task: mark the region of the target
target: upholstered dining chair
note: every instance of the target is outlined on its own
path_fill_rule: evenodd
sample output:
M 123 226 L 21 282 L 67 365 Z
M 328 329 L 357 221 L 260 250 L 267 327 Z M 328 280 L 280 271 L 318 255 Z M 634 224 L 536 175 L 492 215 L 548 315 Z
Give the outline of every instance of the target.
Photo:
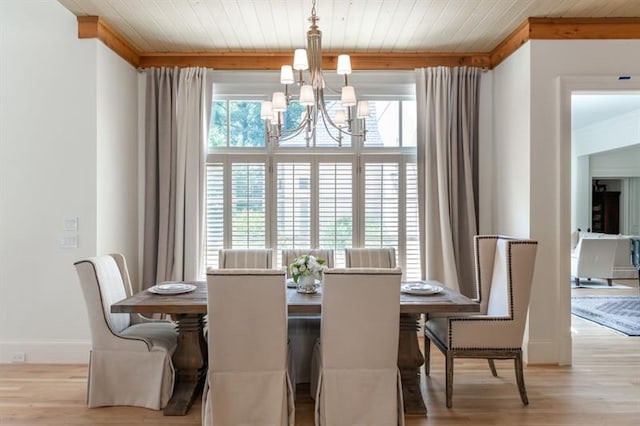
M 389 268 L 396 268 L 396 255 L 395 248 L 391 247 L 387 247 L 383 248 L 345 248 L 345 265 L 347 268 L 358 267 Z
M 332 269 L 326 272 L 323 287 L 321 337 L 316 346 L 314 359 L 320 361 L 316 385 L 315 410 L 315 426 L 334 425 L 404 425 L 402 389 L 397 362 L 398 352 L 401 269 L 379 269 L 353 268 L 349 269 Z
M 87 392 L 87 403 L 89 407 L 127 405 L 144 407 L 157 410 L 165 407 L 172 393 L 174 380 L 174 371 L 171 357 L 177 345 L 177 331 L 174 324 L 168 321 L 150 320 L 138 315 L 116 314 L 110 312 L 110 305 L 125 298 L 131 293 L 130 282 L 124 257 L 118 254 L 89 258 L 74 263 L 84 295 L 90 325 L 92 345 L 90 356 Z
M 282 259 L 282 267 L 285 268 L 288 278 L 290 273 L 288 266 L 298 257 L 302 255 L 312 255 L 319 259 L 323 259 L 327 268 L 334 268 L 334 249 L 317 249 L 303 248 L 301 249 L 283 249 L 281 253 Z
M 288 329 L 289 343 L 293 358 L 292 363 L 295 370 L 291 375 L 296 383 L 310 383 L 311 359 L 314 345 L 316 341 L 320 336 L 320 315 L 314 314 L 297 314 L 288 317 Z M 327 268 L 334 268 L 334 251 L 331 249 L 316 249 L 304 248 L 302 249 L 283 249 L 281 254 L 282 258 L 282 266 L 286 271 L 288 278 L 290 274 L 288 266 L 299 256 L 308 254 L 324 260 Z
M 261 426 L 265 425 L 294 426 L 295 409 L 293 399 L 293 390 L 287 368 L 288 349 L 287 344 L 287 303 L 284 271 L 269 269 L 221 270 L 207 271 L 209 328 L 208 351 L 209 369 L 203 393 L 202 424 L 209 426 Z
M 532 240 L 515 239 L 499 236 L 475 236 L 476 277 L 480 294 L 481 313 L 477 315 L 455 316 L 429 318 L 425 323 L 425 372 L 429 375 L 430 349 L 430 341 L 445 354 L 446 386 L 446 403 L 448 408 L 452 408 L 454 358 L 487 358 L 493 376 L 498 376 L 493 359 L 513 359 L 519 393 L 523 404 L 528 404 L 522 365 L 522 343 L 529 303 L 537 248 L 537 242 Z
M 223 249 L 219 251 L 219 269 L 271 269 L 273 264 L 273 249 Z

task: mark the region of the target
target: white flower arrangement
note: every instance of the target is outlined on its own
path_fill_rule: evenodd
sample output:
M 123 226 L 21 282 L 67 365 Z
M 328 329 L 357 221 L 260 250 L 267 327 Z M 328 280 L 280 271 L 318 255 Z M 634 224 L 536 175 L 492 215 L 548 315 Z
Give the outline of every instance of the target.
M 289 266 L 290 273 L 295 283 L 298 283 L 301 276 L 312 276 L 316 279 L 322 280 L 322 273 L 327 270 L 324 259 L 319 259 L 312 255 L 301 255 L 294 260 Z

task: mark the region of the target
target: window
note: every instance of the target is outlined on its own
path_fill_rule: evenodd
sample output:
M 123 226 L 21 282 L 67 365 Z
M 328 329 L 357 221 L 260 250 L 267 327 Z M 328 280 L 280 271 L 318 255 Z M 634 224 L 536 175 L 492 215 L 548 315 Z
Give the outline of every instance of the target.
M 207 175 L 207 266 L 217 266 L 217 253 L 220 248 L 271 247 L 277 250 L 277 265 L 280 265 L 280 251 L 285 248 L 322 247 L 334 249 L 336 266 L 344 266 L 344 247 L 396 247 L 398 264 L 403 268 L 405 279 L 420 279 L 420 267 L 417 201 L 417 169 L 415 157 L 415 101 L 399 99 L 370 100 L 370 116 L 366 121 L 366 139 L 344 137 L 340 147 L 329 138 L 321 122 L 315 139 L 305 140 L 304 133 L 277 146 L 265 139 L 264 123 L 259 117 L 259 100 L 215 99 L 212 109 Z M 297 106 L 292 103 L 288 116 L 296 116 Z

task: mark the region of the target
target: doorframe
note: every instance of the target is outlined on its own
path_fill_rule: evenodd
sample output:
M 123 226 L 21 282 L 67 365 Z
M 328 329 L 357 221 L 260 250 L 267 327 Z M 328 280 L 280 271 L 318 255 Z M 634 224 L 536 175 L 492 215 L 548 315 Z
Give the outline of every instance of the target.
M 571 142 L 572 131 L 571 126 L 571 96 L 574 91 L 619 91 L 640 90 L 640 75 L 631 75 L 622 80 L 619 75 L 606 75 L 604 76 L 559 76 L 559 120 L 560 170 L 559 213 L 560 223 L 559 242 L 561 247 L 570 248 L 572 195 L 571 174 L 571 157 L 572 153 Z M 560 323 L 557 329 L 558 337 L 557 341 L 561 343 L 559 356 L 561 365 L 569 365 L 572 361 L 571 306 L 571 287 L 567 285 L 561 285 L 558 294 L 561 311 L 559 318 Z M 561 283 L 568 283 L 570 279 L 570 251 L 561 254 L 567 260 L 560 263 L 558 271 Z

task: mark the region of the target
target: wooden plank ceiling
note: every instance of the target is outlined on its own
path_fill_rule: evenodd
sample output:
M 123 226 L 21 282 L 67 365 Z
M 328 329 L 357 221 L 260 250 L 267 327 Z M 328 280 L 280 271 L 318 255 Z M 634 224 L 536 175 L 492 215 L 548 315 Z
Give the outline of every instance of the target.
M 353 54 L 353 67 L 359 69 L 407 69 L 438 64 L 459 65 L 493 66 L 529 38 L 640 38 L 640 0 L 317 0 L 317 6 L 323 46 L 329 66 L 337 53 Z M 305 38 L 312 2 L 297 0 L 58 0 L 78 17 L 100 17 L 79 19 L 80 37 L 98 37 L 136 66 L 169 65 L 200 65 L 231 69 L 273 69 L 290 60 L 293 49 L 306 46 Z M 528 18 L 593 18 L 589 19 L 532 19 Z

